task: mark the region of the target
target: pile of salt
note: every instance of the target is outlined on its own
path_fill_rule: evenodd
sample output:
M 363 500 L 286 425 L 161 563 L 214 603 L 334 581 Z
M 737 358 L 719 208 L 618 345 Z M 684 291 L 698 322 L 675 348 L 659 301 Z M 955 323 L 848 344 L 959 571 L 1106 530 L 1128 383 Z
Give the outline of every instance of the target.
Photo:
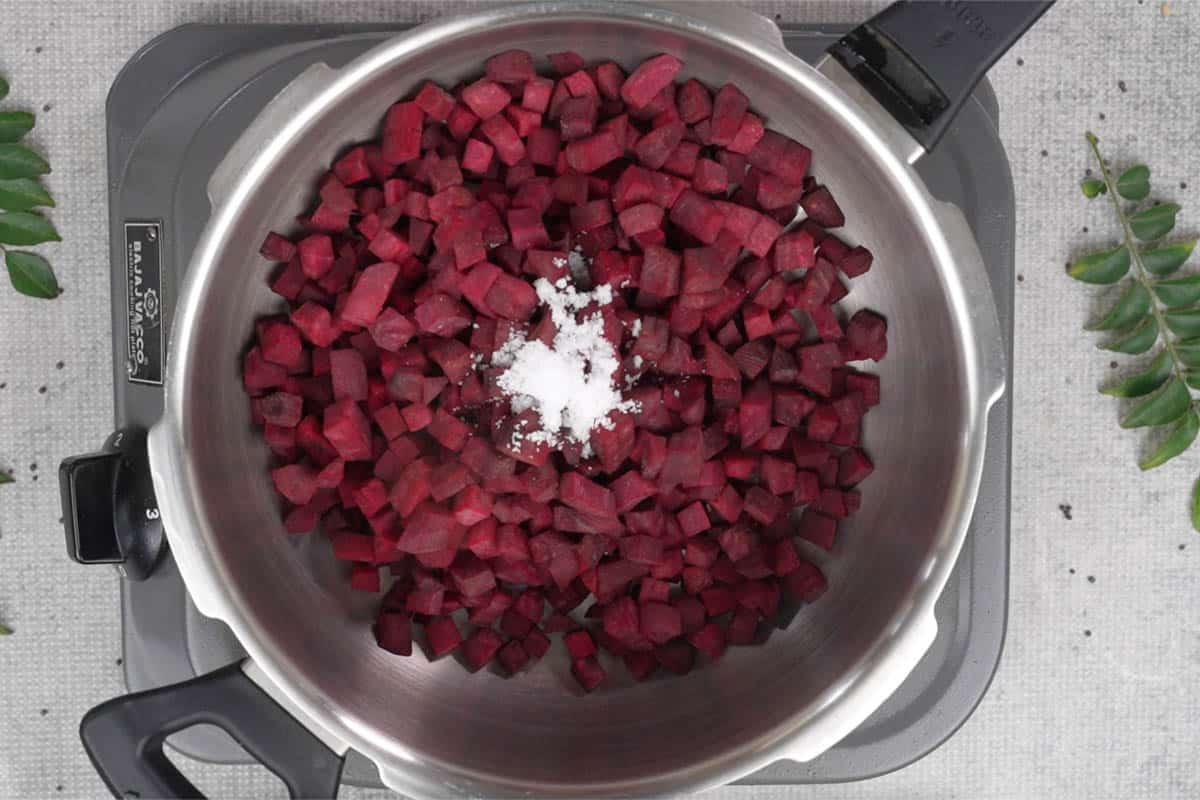
M 579 320 L 577 312 L 594 304 L 600 306 L 610 304 L 613 296 L 611 287 L 603 284 L 588 292 L 580 292 L 563 277 L 553 284 L 542 277 L 533 284 L 540 301 L 549 312 L 557 330 L 551 346 L 516 332 L 493 354 L 492 365 L 504 368 L 498 379 L 499 388 L 508 396 L 515 414 L 532 408 L 540 420 L 540 429 L 520 435 L 530 441 L 558 445 L 563 437 L 587 445 L 590 433 L 595 427 L 611 428 L 609 416 L 613 411 L 637 411 L 637 403 L 623 398 L 614 384 L 614 377 L 620 364 L 615 347 L 605 336 L 603 317 L 598 312 Z

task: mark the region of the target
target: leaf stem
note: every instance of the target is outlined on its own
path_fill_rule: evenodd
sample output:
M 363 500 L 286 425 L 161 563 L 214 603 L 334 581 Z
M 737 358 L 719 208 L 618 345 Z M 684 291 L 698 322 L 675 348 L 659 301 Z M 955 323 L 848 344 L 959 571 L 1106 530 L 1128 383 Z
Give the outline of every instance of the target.
M 1176 349 L 1174 337 L 1166 323 L 1164 309 L 1153 289 L 1153 281 L 1143 262 L 1136 238 L 1133 234 L 1128 217 L 1121 205 L 1121 199 L 1114 179 L 1098 148 L 1098 138 L 1089 130 L 1085 135 L 1097 162 L 1110 199 L 1117 217 L 1122 227 L 1125 246 L 1137 271 L 1133 277 L 1146 289 L 1150 299 L 1150 309 L 1154 317 L 1165 348 L 1171 358 L 1174 377 L 1188 387 L 1186 379 L 1187 370 Z M 1196 407 L 1197 401 L 1193 396 L 1191 406 Z

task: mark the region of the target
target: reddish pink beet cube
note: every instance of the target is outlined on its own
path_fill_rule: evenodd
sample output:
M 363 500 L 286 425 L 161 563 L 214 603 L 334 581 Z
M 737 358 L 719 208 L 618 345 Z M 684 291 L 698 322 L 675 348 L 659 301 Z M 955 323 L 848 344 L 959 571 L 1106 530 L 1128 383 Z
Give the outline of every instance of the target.
M 477 671 L 491 661 L 502 646 L 502 639 L 495 631 L 489 628 L 476 628 L 461 645 L 463 655 L 472 671 Z
M 572 664 L 572 673 L 585 691 L 590 692 L 594 689 L 607 677 L 607 673 L 593 655 L 585 658 L 575 660 Z
M 433 658 L 439 658 L 457 649 L 462 642 L 461 633 L 451 617 L 436 617 L 426 622 L 424 628 L 426 637 Z

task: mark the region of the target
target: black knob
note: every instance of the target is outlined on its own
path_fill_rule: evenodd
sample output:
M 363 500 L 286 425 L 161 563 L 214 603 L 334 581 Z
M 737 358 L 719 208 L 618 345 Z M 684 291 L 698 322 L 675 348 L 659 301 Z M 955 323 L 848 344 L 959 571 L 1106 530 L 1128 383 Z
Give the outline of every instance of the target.
M 59 475 L 67 549 L 71 558 L 81 564 L 115 564 L 127 578 L 143 581 L 153 570 L 164 551 L 164 536 L 148 464 L 145 432 L 138 429 L 124 429 L 112 434 L 99 452 L 65 459 L 60 465 Z

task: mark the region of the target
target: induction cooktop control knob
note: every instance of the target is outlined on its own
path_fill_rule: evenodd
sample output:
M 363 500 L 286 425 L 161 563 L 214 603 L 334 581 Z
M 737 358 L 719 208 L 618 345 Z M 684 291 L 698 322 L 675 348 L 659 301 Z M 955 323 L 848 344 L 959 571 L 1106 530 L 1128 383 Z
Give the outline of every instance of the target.
M 145 431 L 128 427 L 112 434 L 99 452 L 65 459 L 60 465 L 59 475 L 67 549 L 71 558 L 81 564 L 114 564 L 123 575 L 132 580 L 143 580 L 151 574 L 161 557 L 165 540 L 149 469 Z

